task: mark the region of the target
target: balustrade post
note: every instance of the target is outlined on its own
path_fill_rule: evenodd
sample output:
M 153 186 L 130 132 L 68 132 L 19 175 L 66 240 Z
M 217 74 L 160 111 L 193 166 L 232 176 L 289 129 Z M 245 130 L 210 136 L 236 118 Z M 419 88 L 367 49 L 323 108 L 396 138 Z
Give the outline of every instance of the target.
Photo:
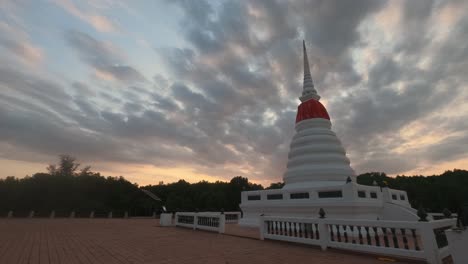
M 75 218 L 75 211 L 72 211 L 70 214 L 69 218 Z
M 225 233 L 225 222 L 226 224 L 225 216 L 224 214 L 220 214 L 219 219 L 219 233 Z
M 31 210 L 29 214 L 28 218 L 33 218 L 35 213 L 34 210 Z
M 430 264 L 442 264 L 439 254 L 439 249 L 437 245 L 436 239 L 433 228 L 430 222 L 419 222 L 421 239 L 423 246 L 423 250 L 426 257 L 426 261 Z
M 319 238 L 321 249 L 325 251 L 327 249 L 329 241 L 329 234 L 328 225 L 324 222 L 327 220 L 323 219 L 319 219 L 318 225 L 319 233 Z
M 50 216 L 50 218 L 55 218 L 55 212 L 56 211 L 52 210 Z
M 262 215 L 260 215 L 259 220 L 259 224 L 260 240 L 264 240 L 265 224 L 264 216 Z
M 129 218 L 128 211 L 125 211 L 124 216 L 125 219 L 128 219 Z
M 13 212 L 11 209 L 8 213 L 7 218 L 12 218 L 13 216 Z
M 196 213 L 195 212 L 194 217 L 193 230 L 196 230 L 197 229 L 198 221 L 198 217 Z

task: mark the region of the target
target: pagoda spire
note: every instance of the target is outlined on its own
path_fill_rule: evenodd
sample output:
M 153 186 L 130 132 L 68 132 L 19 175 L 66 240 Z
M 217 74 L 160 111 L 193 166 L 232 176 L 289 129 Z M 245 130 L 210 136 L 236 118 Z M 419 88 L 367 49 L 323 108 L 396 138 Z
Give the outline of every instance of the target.
M 305 42 L 305 40 L 303 40 L 303 49 L 304 67 L 304 71 L 303 90 L 302 95 L 300 98 L 301 101 L 304 102 L 310 99 L 320 100 L 320 97 L 315 89 L 310 71 L 309 63 L 307 53 Z

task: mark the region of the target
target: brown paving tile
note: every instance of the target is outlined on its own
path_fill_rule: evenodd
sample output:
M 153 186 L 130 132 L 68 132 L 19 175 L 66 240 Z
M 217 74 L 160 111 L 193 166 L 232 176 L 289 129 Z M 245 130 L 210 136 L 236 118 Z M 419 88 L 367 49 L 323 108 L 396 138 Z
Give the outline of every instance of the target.
M 233 235 L 224 235 L 210 232 L 196 231 L 190 229 L 170 227 L 159 227 L 157 220 L 151 219 L 0 219 L 0 264 L 34 263 L 43 264 L 108 264 L 141 263 L 145 264 L 156 263 L 224 264 L 267 263 L 292 263 L 296 264 L 305 263 L 327 264 L 338 263 L 361 264 L 384 264 L 373 256 L 351 254 L 339 251 L 321 251 L 320 248 L 273 241 L 262 241 L 238 236 L 258 237 L 258 229 L 243 229 L 233 225 L 227 226 L 226 232 Z

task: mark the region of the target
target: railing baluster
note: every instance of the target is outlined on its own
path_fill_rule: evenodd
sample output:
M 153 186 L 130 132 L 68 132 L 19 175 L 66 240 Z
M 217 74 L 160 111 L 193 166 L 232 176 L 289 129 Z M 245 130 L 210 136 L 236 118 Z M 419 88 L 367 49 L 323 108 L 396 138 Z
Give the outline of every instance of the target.
M 416 235 L 416 231 L 415 229 L 411 229 L 413 239 L 415 248 L 416 251 L 420 251 L 420 248 L 418 243 L 418 239 Z
M 354 230 L 354 226 L 352 224 L 350 227 L 352 235 L 352 243 L 355 244 L 356 243 Z
M 396 233 L 395 228 L 391 228 L 392 235 L 394 247 L 397 248 L 399 248 L 398 239 L 396 235 Z
M 373 227 L 373 230 L 375 234 L 374 235 L 376 246 L 380 247 L 381 246 L 380 242 L 380 238 L 378 234 L 379 228 L 377 227 Z
M 329 225 L 330 229 L 330 237 L 331 241 L 335 241 L 333 229 L 334 225 Z
M 389 247 L 389 241 L 388 237 L 387 228 L 383 227 L 382 229 L 384 238 L 384 243 L 385 247 Z
M 403 228 L 401 230 L 403 238 L 403 242 L 404 246 L 405 249 L 409 249 L 408 242 L 406 235 L 406 230 L 407 229 Z
M 363 243 L 363 238 L 361 230 L 363 228 L 361 226 L 357 226 L 359 237 L 359 241 L 362 246 Z
M 365 228 L 366 232 L 366 236 L 367 242 L 368 245 L 372 245 L 371 237 L 369 231 L 369 227 L 366 226 Z
M 344 230 L 344 235 L 345 243 L 348 243 L 348 236 L 347 232 L 348 226 L 346 225 L 343 226 Z
M 320 239 L 320 235 L 318 227 L 318 224 L 315 224 L 315 239 L 318 240 Z
M 341 242 L 341 233 L 340 229 L 341 225 L 335 225 L 336 227 L 336 231 L 338 242 Z

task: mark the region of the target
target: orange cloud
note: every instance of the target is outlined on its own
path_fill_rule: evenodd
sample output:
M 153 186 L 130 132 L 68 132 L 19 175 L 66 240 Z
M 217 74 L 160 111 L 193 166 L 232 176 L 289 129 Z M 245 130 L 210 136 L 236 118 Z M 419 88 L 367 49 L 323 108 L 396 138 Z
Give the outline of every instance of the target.
M 88 14 L 77 8 L 72 1 L 68 0 L 54 0 L 55 4 L 56 4 L 71 14 L 94 27 L 97 31 L 104 32 L 118 32 L 118 27 L 106 17 L 95 13 Z

